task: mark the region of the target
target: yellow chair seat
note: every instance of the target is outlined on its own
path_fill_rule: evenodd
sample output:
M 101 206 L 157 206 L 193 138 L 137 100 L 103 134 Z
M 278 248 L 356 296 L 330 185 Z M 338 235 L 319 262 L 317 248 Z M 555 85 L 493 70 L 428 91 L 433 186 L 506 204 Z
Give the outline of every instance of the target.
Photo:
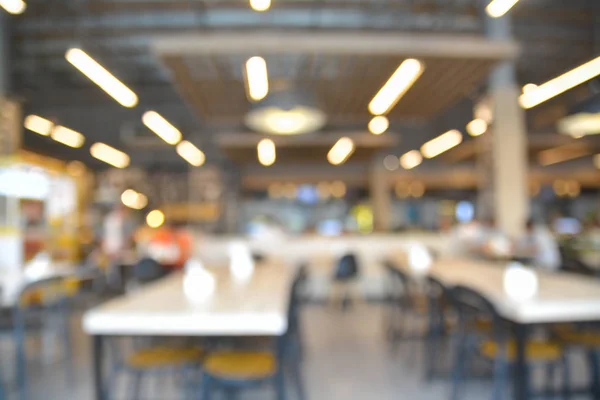
M 559 339 L 567 344 L 588 347 L 600 348 L 600 332 L 588 331 L 559 331 L 558 334 Z
M 253 352 L 231 351 L 229 352 L 218 352 L 208 355 L 204 363 L 204 370 L 210 375 L 227 379 L 237 379 L 241 380 L 252 379 L 262 379 L 267 378 L 275 373 L 277 363 L 274 355 L 268 352 Z
M 129 367 L 140 369 L 145 369 L 185 365 L 186 364 L 200 363 L 202 360 L 203 353 L 201 349 L 195 348 L 180 348 L 158 347 L 154 347 L 152 348 L 144 349 L 136 352 L 127 358 L 126 363 Z
M 526 349 L 526 356 L 529 361 L 546 361 L 555 360 L 561 357 L 562 353 L 561 347 L 556 343 L 536 341 L 527 342 Z M 486 357 L 492 359 L 496 358 L 498 350 L 498 344 L 493 341 L 486 341 L 481 344 L 480 351 Z M 507 346 L 507 361 L 513 361 L 516 357 L 516 344 L 514 341 L 510 341 Z

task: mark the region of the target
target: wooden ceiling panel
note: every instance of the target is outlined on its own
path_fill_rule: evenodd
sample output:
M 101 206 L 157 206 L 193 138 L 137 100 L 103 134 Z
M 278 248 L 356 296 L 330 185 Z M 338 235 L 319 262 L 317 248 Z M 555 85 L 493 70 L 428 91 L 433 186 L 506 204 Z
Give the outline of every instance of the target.
M 368 105 L 372 98 L 405 58 L 397 56 L 329 56 L 337 60 L 327 60 L 327 56 L 320 55 L 318 61 L 307 57 L 294 57 L 295 62 L 299 64 L 294 75 L 270 72 L 271 86 L 296 87 L 314 94 L 319 104 L 331 120 L 344 121 L 369 120 Z M 425 71 L 415 84 L 389 113 L 391 119 L 431 119 L 470 92 L 475 86 L 483 81 L 494 64 L 492 59 L 424 58 Z M 222 70 L 231 70 L 242 66 L 226 65 L 232 58 L 193 55 L 189 59 L 185 56 L 170 55 L 163 57 L 164 64 L 169 68 L 181 94 L 204 121 L 227 121 L 241 123 L 250 105 L 246 97 L 243 79 L 222 73 L 214 79 L 205 79 L 203 71 L 194 71 L 193 68 L 206 68 L 208 61 L 214 65 L 220 65 Z M 289 65 L 290 59 L 276 63 L 277 56 L 266 56 L 267 65 Z M 329 63 L 337 66 L 337 77 L 321 68 Z M 313 73 L 308 74 L 304 66 L 311 62 Z

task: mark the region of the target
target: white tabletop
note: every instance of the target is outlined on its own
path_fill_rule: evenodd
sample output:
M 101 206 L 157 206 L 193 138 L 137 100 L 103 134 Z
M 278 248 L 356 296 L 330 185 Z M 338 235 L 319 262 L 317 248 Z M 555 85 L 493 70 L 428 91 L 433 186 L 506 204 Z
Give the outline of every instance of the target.
M 205 336 L 216 335 L 223 336 L 282 335 L 287 330 L 287 307 L 295 269 L 283 264 L 257 266 L 252 276 L 246 282 L 236 280 L 227 267 L 208 270 L 215 278 L 214 291 L 204 297 L 193 299 L 184 290 L 185 274 L 175 273 L 156 282 L 143 287 L 131 293 L 108 302 L 85 313 L 83 320 L 84 331 L 89 334 L 103 335 Z
M 537 293 L 530 299 L 522 301 L 515 300 L 508 295 L 504 288 L 504 273 L 506 264 L 471 260 L 437 260 L 427 273 L 449 286 L 462 285 L 473 289 L 481 293 L 492 302 L 503 317 L 509 320 L 520 323 L 538 323 L 600 321 L 600 280 L 584 276 L 568 273 L 556 273 L 537 271 L 538 285 Z

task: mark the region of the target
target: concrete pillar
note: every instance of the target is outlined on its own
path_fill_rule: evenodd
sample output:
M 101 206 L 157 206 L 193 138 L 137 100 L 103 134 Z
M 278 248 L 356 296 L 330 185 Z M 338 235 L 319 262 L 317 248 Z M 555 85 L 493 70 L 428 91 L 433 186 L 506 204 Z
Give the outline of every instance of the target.
M 492 71 L 489 81 L 489 95 L 493 110 L 493 124 L 488 134 L 492 134 L 491 147 L 492 162 L 489 179 L 492 179 L 492 194 L 494 214 L 498 227 L 510 235 L 516 236 L 522 234 L 529 211 L 529 200 L 527 184 L 528 167 L 527 152 L 527 135 L 524 110 L 518 105 L 518 100 L 521 90 L 515 78 L 515 63 L 510 61 L 501 63 Z M 510 17 L 506 16 L 498 19 L 487 18 L 487 33 L 489 37 L 504 40 L 510 38 Z
M 371 205 L 373 210 L 374 224 L 374 231 L 386 231 L 390 229 L 391 215 L 391 199 L 390 186 L 388 180 L 388 176 L 389 172 L 384 168 L 382 161 L 378 158 L 374 164 L 371 167 L 369 179 Z

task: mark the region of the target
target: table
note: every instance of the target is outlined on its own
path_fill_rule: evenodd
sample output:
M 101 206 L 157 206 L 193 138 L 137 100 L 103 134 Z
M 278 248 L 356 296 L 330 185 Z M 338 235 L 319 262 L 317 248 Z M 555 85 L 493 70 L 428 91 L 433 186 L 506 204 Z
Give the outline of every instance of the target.
M 215 281 L 214 290 L 201 299 L 191 297 L 184 288 L 190 277 L 180 272 L 172 274 L 129 294 L 119 297 L 85 313 L 83 317 L 83 328 L 86 333 L 93 336 L 93 358 L 95 398 L 99 400 L 105 399 L 102 368 L 103 360 L 103 337 L 110 336 L 277 336 L 284 334 L 287 329 L 287 310 L 295 269 L 284 263 L 259 264 L 250 278 L 244 281 L 235 278 L 227 268 L 209 269 Z
M 530 326 L 538 324 L 570 322 L 600 321 L 600 281 L 575 274 L 538 271 L 538 291 L 535 297 L 526 301 L 514 301 L 504 290 L 504 264 L 491 262 L 455 259 L 442 259 L 434 263 L 427 273 L 449 286 L 462 285 L 480 292 L 490 300 L 501 316 L 514 324 L 517 349 L 516 371 L 514 375 L 515 383 L 515 399 L 524 400 L 529 398 L 529 380 L 524 351 Z M 393 265 L 417 276 L 403 262 L 397 262 Z M 599 370 L 592 373 L 598 374 Z

